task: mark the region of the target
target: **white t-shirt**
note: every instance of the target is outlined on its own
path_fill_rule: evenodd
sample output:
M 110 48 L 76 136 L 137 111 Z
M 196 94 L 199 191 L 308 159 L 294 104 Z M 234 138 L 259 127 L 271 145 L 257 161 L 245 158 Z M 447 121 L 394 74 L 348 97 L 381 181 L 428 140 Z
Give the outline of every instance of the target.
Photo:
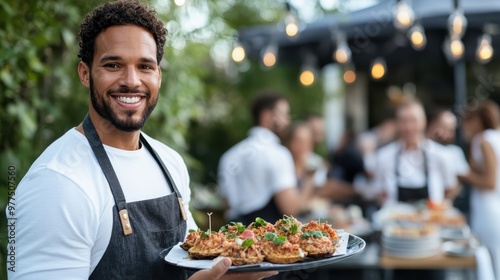
M 114 199 L 107 181 L 84 135 L 72 129 L 50 145 L 34 163 L 17 188 L 15 197 L 16 211 L 16 271 L 8 273 L 9 279 L 87 279 L 101 259 L 109 243 L 112 231 Z M 128 151 L 104 146 L 119 180 L 127 202 L 139 201 L 161 197 L 171 193 L 161 169 L 144 145 L 137 151 Z M 145 135 L 148 141 L 157 152 L 169 170 L 183 198 L 188 218 L 187 228 L 197 228 L 188 207 L 190 198 L 189 177 L 185 164 L 178 153 L 161 143 Z
M 229 209 L 227 215 L 229 219 L 233 219 L 241 215 L 247 214 L 263 208 L 275 194 L 287 188 L 296 187 L 297 183 L 294 168 L 294 163 L 291 154 L 287 148 L 280 144 L 279 138 L 271 131 L 262 127 L 254 127 L 249 132 L 249 137 L 239 143 L 226 152 L 220 160 L 218 178 L 219 190 L 222 196 L 226 198 L 229 204 Z
M 388 196 L 388 202 L 397 202 L 397 184 L 410 188 L 412 187 L 417 188 L 425 186 L 426 182 L 425 170 L 423 153 L 421 149 L 411 150 L 402 150 L 400 156 L 398 169 L 400 178 L 396 178 L 396 165 L 397 155 L 402 146 L 402 142 L 396 141 L 385 146 L 379 149 L 376 156 L 377 160 L 375 175 L 375 184 L 380 190 L 386 192 Z M 445 190 L 455 186 L 457 181 L 456 174 L 448 150 L 443 146 L 431 140 L 426 139 L 421 146 L 424 150 L 427 158 L 428 186 L 430 199 L 436 202 L 443 202 Z
M 449 154 L 450 159 L 452 163 L 452 167 L 455 171 L 456 176 L 457 175 L 467 175 L 469 172 L 469 165 L 463 151 L 459 146 L 451 144 L 447 144 L 449 145 L 444 146 L 448 152 Z

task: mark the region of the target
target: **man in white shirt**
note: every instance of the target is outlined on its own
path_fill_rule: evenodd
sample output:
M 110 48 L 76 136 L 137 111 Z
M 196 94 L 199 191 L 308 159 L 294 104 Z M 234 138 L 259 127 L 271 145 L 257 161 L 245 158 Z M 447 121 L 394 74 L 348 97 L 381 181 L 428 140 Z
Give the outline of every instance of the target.
M 429 114 L 429 123 L 427 129 L 427 137 L 443 145 L 449 153 L 448 158 L 450 165 L 454 170 L 456 176 L 463 176 L 469 173 L 469 165 L 462 149 L 458 146 L 454 145 L 457 126 L 457 117 L 449 110 L 441 109 L 439 110 L 435 110 Z M 453 189 L 453 193 L 448 194 L 453 198 L 457 196 L 461 188 L 460 187 Z
M 385 195 L 386 202 L 412 202 L 420 200 L 430 200 L 437 203 L 444 201 L 446 191 L 456 187 L 457 182 L 455 173 L 447 159 L 448 153 L 443 146 L 425 137 L 426 118 L 422 105 L 414 100 L 403 104 L 396 110 L 396 121 L 400 139 L 381 148 L 377 153 L 377 162 L 375 174 L 375 182 Z
M 227 217 L 231 220 L 236 220 L 249 224 L 258 216 L 272 222 L 280 218 L 283 214 L 296 215 L 302 208 L 312 192 L 312 184 L 308 184 L 309 187 L 299 191 L 292 157 L 288 149 L 281 144 L 278 135 L 289 125 L 289 103 L 283 95 L 276 93 L 264 93 L 254 101 L 251 110 L 254 126 L 249 132 L 249 137 L 237 144 L 225 153 L 220 160 L 218 176 L 219 190 L 228 203 Z
M 80 125 L 71 129 L 47 148 L 35 162 L 20 183 L 12 200 L 16 207 L 14 218 L 16 222 L 15 242 L 16 266 L 8 271 L 10 279 L 186 279 L 186 274 L 182 269 L 168 265 L 160 258 L 160 254 L 184 239 L 188 228 L 197 228 L 188 207 L 190 197 L 189 178 L 185 164 L 178 153 L 140 131 L 158 101 L 161 76 L 160 62 L 162 58 L 166 32 L 163 24 L 152 9 L 136 1 L 116 1 L 99 6 L 86 16 L 81 26 L 78 73 L 83 86 L 89 89 L 89 112 Z M 232 263 L 226 257 L 211 269 L 195 273 L 190 279 L 235 279 L 243 275 L 224 275 Z M 274 273 L 244 275 L 255 280 Z

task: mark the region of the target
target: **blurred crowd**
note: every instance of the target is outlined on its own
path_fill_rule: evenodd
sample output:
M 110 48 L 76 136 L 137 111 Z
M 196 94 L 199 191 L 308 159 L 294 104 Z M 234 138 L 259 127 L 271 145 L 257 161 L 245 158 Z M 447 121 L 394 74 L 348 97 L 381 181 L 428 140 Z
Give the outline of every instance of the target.
M 324 119 L 319 115 L 309 115 L 291 124 L 289 103 L 284 95 L 268 91 L 256 98 L 251 107 L 253 125 L 246 138 L 226 152 L 220 160 L 218 182 L 220 193 L 227 203 L 227 219 L 251 223 L 257 216 L 273 221 L 285 215 L 303 215 L 312 208 L 328 207 L 318 202 L 317 197 L 341 206 L 357 205 L 368 220 L 374 211 L 385 205 L 396 203 L 411 203 L 424 200 L 433 205 L 437 205 L 470 198 L 470 221 L 473 232 L 490 251 L 496 262 L 496 269 L 500 272 L 500 240 L 495 236 L 500 236 L 500 223 L 496 222 L 500 214 L 500 178 L 496 178 L 500 171 L 500 112 L 497 104 L 489 100 L 477 101 L 463 108 L 457 117 L 450 109 L 436 108 L 425 109 L 417 99 L 404 100 L 390 112 L 386 112 L 382 121 L 370 130 L 356 134 L 347 125 L 337 147 L 325 156 L 316 153 L 324 143 L 325 133 Z M 457 146 L 457 132 L 466 145 Z

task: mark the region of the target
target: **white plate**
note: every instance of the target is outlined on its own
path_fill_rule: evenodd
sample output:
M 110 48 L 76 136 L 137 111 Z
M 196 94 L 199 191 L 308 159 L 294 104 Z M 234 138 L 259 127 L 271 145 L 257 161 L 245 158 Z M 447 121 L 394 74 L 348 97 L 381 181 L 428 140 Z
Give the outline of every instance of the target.
M 339 246 L 334 254 L 330 257 L 318 260 L 306 258 L 304 261 L 292 264 L 274 264 L 267 262 L 251 265 L 231 266 L 230 270 L 235 271 L 267 271 L 271 270 L 276 271 L 287 271 L 307 269 L 326 265 L 346 259 L 363 251 L 367 243 L 363 239 L 345 232 L 340 232 L 337 230 L 341 235 Z M 211 260 L 193 260 L 188 257 L 188 253 L 186 251 L 179 247 L 180 243 L 171 249 L 169 253 L 165 256 L 164 260 L 171 265 L 178 266 L 190 270 L 195 270 L 208 269 L 212 267 L 213 261 Z
M 386 254 L 387 254 L 394 257 L 407 258 L 417 259 L 420 258 L 428 258 L 436 255 L 439 251 L 438 249 L 436 250 L 427 251 L 423 252 L 414 252 L 402 251 L 386 250 L 384 249 Z
M 463 227 L 441 227 L 440 232 L 440 236 L 442 239 L 451 240 L 463 240 L 469 238 L 471 233 L 470 229 L 467 225 Z
M 444 252 L 447 254 L 454 256 L 461 257 L 468 257 L 475 256 L 475 253 L 476 249 L 468 246 L 467 245 L 449 241 L 450 242 L 445 242 L 442 247 Z

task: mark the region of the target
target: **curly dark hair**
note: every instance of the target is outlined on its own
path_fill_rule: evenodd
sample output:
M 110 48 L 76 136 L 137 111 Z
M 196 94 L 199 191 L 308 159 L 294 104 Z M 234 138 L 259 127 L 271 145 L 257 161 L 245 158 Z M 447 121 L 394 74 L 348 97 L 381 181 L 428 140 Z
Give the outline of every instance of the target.
M 152 34 L 157 47 L 157 63 L 159 64 L 163 56 L 167 31 L 162 21 L 158 18 L 155 10 L 136 0 L 121 0 L 119 1 L 106 3 L 97 7 L 92 11 L 86 15 L 80 27 L 79 35 L 80 39 L 79 44 L 80 48 L 78 56 L 82 61 L 91 66 L 95 49 L 95 39 L 105 29 L 112 26 L 132 24 L 144 28 Z

